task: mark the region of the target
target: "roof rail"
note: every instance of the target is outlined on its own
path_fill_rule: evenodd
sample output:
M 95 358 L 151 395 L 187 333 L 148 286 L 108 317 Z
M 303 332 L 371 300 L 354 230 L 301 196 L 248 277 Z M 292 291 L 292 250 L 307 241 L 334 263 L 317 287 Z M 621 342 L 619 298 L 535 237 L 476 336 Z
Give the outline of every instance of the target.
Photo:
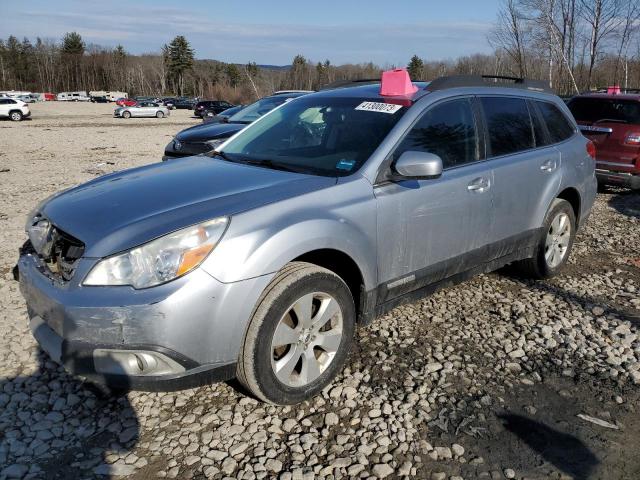
M 608 86 L 604 87 L 597 87 L 593 90 L 586 90 L 580 94 L 597 93 L 608 93 L 609 88 L 617 88 L 621 94 L 630 93 L 640 93 L 640 88 L 634 87 L 627 87 L 629 88 L 621 87 L 617 87 Z
M 341 80 L 335 81 L 320 87 L 319 90 L 327 90 L 332 89 L 343 88 L 358 85 L 380 83 L 381 81 L 379 77 L 375 79 L 363 79 Z
M 445 76 L 437 78 L 429 83 L 425 89 L 429 91 L 434 91 L 452 88 L 465 87 L 499 87 L 518 88 L 549 93 L 555 93 L 546 81 L 525 79 L 517 77 L 490 75 L 454 75 L 452 76 Z

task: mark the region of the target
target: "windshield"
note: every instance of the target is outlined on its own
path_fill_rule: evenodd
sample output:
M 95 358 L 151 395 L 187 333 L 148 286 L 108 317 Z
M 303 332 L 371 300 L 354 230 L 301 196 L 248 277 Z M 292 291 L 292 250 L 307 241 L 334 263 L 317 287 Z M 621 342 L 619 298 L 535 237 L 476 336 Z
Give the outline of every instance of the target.
M 606 98 L 575 98 L 569 102 L 568 106 L 577 121 L 588 122 L 592 123 L 609 121 L 633 124 L 640 124 L 640 102 L 632 100 L 622 100 Z
M 284 96 L 275 96 L 273 97 L 267 97 L 257 101 L 254 103 L 246 107 L 229 118 L 229 123 L 250 123 L 256 120 L 276 107 L 292 99 L 292 97 Z
M 378 99 L 323 97 L 305 96 L 286 104 L 255 124 L 249 127 L 227 144 L 220 155 L 231 161 L 261 164 L 268 167 L 329 176 L 343 176 L 356 172 L 383 140 L 405 112 L 408 107 L 383 103 Z

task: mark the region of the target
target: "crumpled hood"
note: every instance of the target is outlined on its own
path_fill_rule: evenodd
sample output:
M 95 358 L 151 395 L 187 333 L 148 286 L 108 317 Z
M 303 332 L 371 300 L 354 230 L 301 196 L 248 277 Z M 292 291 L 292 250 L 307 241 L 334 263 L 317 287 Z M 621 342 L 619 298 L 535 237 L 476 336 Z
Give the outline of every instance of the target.
M 232 123 L 205 123 L 184 129 L 176 135 L 177 139 L 183 142 L 202 142 L 219 138 L 224 138 L 229 137 L 247 126 L 246 124 Z
M 36 210 L 49 219 L 55 226 L 85 243 L 85 257 L 102 257 L 128 249 L 178 229 L 216 217 L 232 215 L 264 205 L 334 185 L 336 178 L 307 175 L 229 162 L 207 157 L 190 157 L 179 161 L 157 163 L 104 176 L 62 192 L 42 202 Z

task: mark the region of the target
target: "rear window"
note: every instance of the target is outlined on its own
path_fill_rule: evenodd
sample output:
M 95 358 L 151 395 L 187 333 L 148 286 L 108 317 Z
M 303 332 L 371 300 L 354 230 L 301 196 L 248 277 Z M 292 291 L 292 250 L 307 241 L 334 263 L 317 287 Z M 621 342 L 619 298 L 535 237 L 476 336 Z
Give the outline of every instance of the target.
M 535 103 L 539 110 L 547 127 L 552 143 L 560 142 L 569 138 L 573 135 L 574 129 L 565 116 L 555 105 L 545 102 L 536 101 Z
M 535 145 L 532 124 L 525 99 L 504 97 L 483 97 L 481 101 L 487 125 L 492 156 L 499 156 L 526 150 L 533 148 Z
M 584 97 L 573 99 L 567 104 L 576 120 L 580 122 L 598 123 L 607 121 L 611 122 L 635 124 L 640 124 L 640 102 L 633 100 L 622 100 L 610 98 L 591 98 Z

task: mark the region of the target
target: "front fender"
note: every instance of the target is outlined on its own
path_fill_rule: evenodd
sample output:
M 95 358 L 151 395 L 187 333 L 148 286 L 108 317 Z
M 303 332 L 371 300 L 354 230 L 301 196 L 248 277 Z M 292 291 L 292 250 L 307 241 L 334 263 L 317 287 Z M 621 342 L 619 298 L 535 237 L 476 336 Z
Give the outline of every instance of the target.
M 277 203 L 233 217 L 223 240 L 201 267 L 215 278 L 224 283 L 234 282 L 276 272 L 295 258 L 315 250 L 324 249 L 337 250 L 351 257 L 359 267 L 366 289 L 375 288 L 377 278 L 376 229 L 376 206 L 370 184 L 366 181 L 345 183 L 320 192 L 315 192 L 281 203 Z

